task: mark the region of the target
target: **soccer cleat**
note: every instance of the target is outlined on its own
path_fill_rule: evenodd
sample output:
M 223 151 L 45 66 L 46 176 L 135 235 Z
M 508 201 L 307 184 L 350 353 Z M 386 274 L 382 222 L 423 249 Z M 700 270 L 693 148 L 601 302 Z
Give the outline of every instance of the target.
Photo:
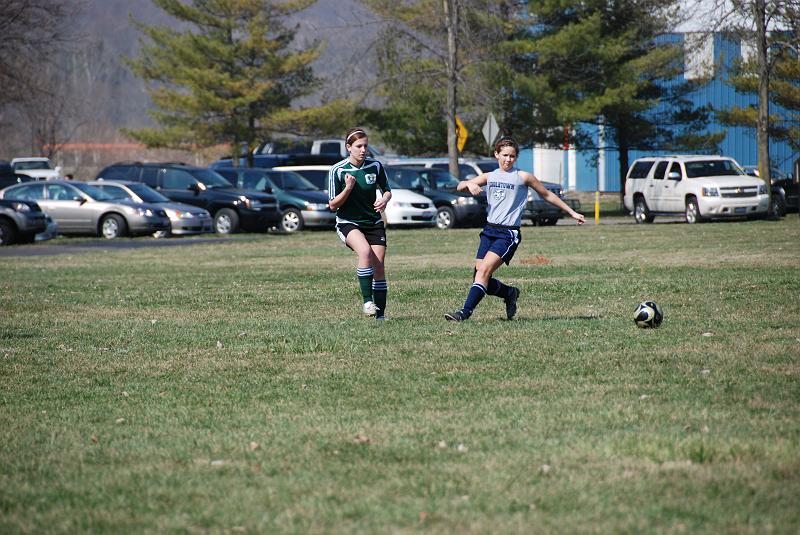
M 364 315 L 369 316 L 375 316 L 378 310 L 378 307 L 372 301 L 368 301 L 363 304 L 363 311 Z
M 512 320 L 516 314 L 517 310 L 517 300 L 521 291 L 515 287 L 509 287 L 508 293 L 508 297 L 504 299 L 506 307 L 507 320 Z
M 463 312 L 459 310 L 454 312 L 445 314 L 445 319 L 449 321 L 460 322 L 464 321 L 469 318 Z

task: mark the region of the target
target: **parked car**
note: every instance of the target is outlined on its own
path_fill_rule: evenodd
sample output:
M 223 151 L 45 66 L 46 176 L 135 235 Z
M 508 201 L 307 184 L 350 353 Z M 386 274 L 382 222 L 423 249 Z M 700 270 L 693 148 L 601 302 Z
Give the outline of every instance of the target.
M 327 193 L 328 184 L 328 174 L 332 164 L 330 165 L 311 165 L 281 166 L 272 168 L 277 171 L 292 171 L 301 175 L 319 189 Z M 337 160 L 337 162 L 342 160 Z
M 436 226 L 441 229 L 448 229 L 456 226 L 483 225 L 486 220 L 488 203 L 485 195 L 475 197 L 466 192 L 457 192 L 455 188 L 460 183 L 457 179 L 444 170 L 420 167 L 403 167 L 390 165 L 385 167 L 387 176 L 401 188 L 405 188 L 419 193 L 432 200 L 437 210 L 436 221 Z
M 392 191 L 392 196 L 384 212 L 384 218 L 387 226 L 413 226 L 432 227 L 436 225 L 437 212 L 433 201 L 427 197 L 403 187 L 389 178 L 389 185 Z
M 113 180 L 124 180 L 144 183 L 173 201 L 201 207 L 212 214 L 214 230 L 221 234 L 230 234 L 240 230 L 265 231 L 279 224 L 280 218 L 277 199 L 273 195 L 255 191 L 235 188 L 230 182 L 213 170 L 177 163 L 158 163 L 120 162 L 103 169 L 98 175 L 96 179 Z
M 344 139 L 319 139 L 311 141 L 293 140 L 278 140 L 261 143 L 254 152 L 255 155 L 289 155 L 293 156 L 310 155 L 320 155 L 335 156 L 338 161 L 348 156 L 349 154 L 346 148 Z M 367 156 L 383 162 L 384 158 L 382 152 L 373 146 L 368 144 Z M 329 162 L 332 164 L 337 162 Z
M 420 167 L 437 169 L 449 172 L 449 159 L 446 157 L 431 157 L 427 158 L 403 157 L 397 157 L 387 159 L 387 165 L 392 165 L 406 167 Z M 467 158 L 459 158 L 458 161 L 459 174 L 458 178 L 462 180 L 467 180 L 476 176 L 484 172 L 488 172 L 498 168 L 497 161 L 493 159 L 485 160 L 479 160 Z
M 61 178 L 61 168 L 53 165 L 49 158 L 43 157 L 23 157 L 11 159 L 11 165 L 16 173 L 27 175 L 38 180 L 48 180 Z
M 36 235 L 47 230 L 46 216 L 37 203 L 32 201 L 9 199 L 0 199 L 0 247 L 17 243 L 29 243 L 34 241 Z
M 272 168 L 278 166 L 311 165 L 324 165 L 329 166 L 339 162 L 342 158 L 337 155 L 325 154 L 276 154 L 268 153 L 260 154 L 257 153 L 253 155 L 252 168 Z M 233 167 L 233 161 L 231 157 L 225 157 L 212 163 L 208 168 L 212 169 Z M 239 167 L 248 167 L 248 161 L 243 155 L 239 160 Z
M 169 230 L 170 222 L 164 210 L 157 205 L 141 204 L 112 199 L 100 190 L 86 183 L 66 180 L 52 180 L 26 183 L 8 187 L 0 192 L 0 197 L 7 199 L 34 201 L 58 223 L 60 234 L 83 234 L 98 235 L 111 239 L 128 234 L 151 234 L 160 230 Z
M 238 187 L 274 194 L 278 200 L 281 217 L 279 228 L 286 232 L 293 232 L 301 230 L 306 227 L 332 227 L 335 223 L 336 215 L 330 209 L 328 205 L 328 195 L 301 175 L 291 171 L 281 171 L 272 169 L 252 168 L 217 168 L 216 171 Z
M 166 231 L 159 231 L 154 234 L 155 237 L 162 237 L 170 235 L 183 235 L 207 233 L 214 232 L 212 219 L 210 214 L 207 210 L 192 205 L 174 202 L 145 184 L 137 182 L 123 181 L 98 180 L 89 183 L 102 191 L 112 199 L 125 199 L 137 204 L 147 204 L 156 205 L 162 208 L 170 219 L 170 229 Z
M 683 214 L 687 223 L 695 223 L 714 218 L 739 217 L 762 217 L 766 214 L 768 206 L 767 186 L 762 180 L 746 175 L 736 161 L 728 157 L 695 155 L 691 156 L 674 156 L 639 158 L 629 168 L 625 185 L 624 205 L 627 210 L 631 211 L 637 223 L 652 222 L 657 214 Z
M 782 217 L 788 212 L 794 212 L 798 211 L 798 178 L 790 176 L 775 168 L 770 168 L 771 184 L 771 212 L 778 217 Z M 744 169 L 747 174 L 753 176 L 758 177 L 759 175 L 757 166 L 745 166 Z

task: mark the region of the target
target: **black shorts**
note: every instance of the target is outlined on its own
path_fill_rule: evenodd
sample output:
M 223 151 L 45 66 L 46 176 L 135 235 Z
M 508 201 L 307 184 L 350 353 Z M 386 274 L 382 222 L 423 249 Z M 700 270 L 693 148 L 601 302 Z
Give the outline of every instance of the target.
M 361 227 L 351 223 L 336 223 L 336 231 L 342 242 L 347 245 L 346 240 L 348 234 L 354 230 L 360 230 L 370 245 L 378 245 L 387 246 L 387 242 L 385 228 L 381 221 L 378 226 L 372 227 Z

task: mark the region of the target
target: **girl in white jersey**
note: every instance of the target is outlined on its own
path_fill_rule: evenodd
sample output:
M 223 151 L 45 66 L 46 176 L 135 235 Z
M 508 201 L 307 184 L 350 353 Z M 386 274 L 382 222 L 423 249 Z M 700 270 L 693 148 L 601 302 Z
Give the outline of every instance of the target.
M 486 293 L 502 298 L 505 302 L 507 320 L 513 319 L 517 309 L 517 300 L 520 292 L 518 288 L 506 285 L 491 276 L 504 263 L 509 264 L 521 240 L 520 229 L 522 211 L 527 201 L 527 190 L 530 186 L 545 200 L 566 212 L 581 225 L 585 220 L 583 215 L 576 212 L 556 195 L 545 188 L 535 176 L 514 167 L 518 154 L 518 145 L 511 137 L 503 137 L 495 144 L 494 155 L 499 165 L 498 169 L 458 183 L 457 191 L 469 191 L 473 196 L 482 193 L 482 187 L 488 185 L 487 194 L 489 209 L 486 225 L 480 235 L 480 242 L 476 257 L 474 281 L 470 288 L 464 306 L 455 312 L 445 314 L 446 320 L 459 322 L 468 319 Z

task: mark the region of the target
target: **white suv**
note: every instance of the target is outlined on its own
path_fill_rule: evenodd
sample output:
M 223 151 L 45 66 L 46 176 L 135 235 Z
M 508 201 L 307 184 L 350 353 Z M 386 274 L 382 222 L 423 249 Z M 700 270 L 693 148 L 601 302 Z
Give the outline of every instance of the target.
M 624 205 L 633 215 L 637 223 L 652 222 L 655 215 L 664 214 L 684 214 L 687 223 L 695 223 L 712 218 L 765 216 L 768 206 L 767 185 L 760 179 L 746 175 L 736 161 L 728 157 L 693 155 L 638 158 L 629 169 L 625 185 Z

